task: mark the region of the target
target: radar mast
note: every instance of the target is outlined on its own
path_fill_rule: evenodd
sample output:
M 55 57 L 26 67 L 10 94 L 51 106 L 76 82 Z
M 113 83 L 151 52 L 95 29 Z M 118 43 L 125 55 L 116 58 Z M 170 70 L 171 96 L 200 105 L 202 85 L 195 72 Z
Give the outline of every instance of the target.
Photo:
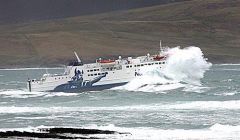
M 76 52 L 74 50 L 74 53 L 76 57 L 78 62 L 81 63 L 81 61 Z

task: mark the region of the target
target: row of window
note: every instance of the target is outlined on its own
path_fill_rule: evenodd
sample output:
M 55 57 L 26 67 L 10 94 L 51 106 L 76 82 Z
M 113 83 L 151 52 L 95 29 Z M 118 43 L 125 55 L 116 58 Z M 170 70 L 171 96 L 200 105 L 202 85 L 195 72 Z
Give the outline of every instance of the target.
M 67 79 L 69 77 L 58 77 L 60 78 L 55 78 L 55 80 L 57 80 L 60 79 L 58 80 L 66 78 Z M 40 83 L 39 82 L 39 81 L 35 79 L 33 79 L 32 82 Z M 41 81 L 45 81 L 47 79 L 43 78 L 45 79 L 41 79 Z
M 111 71 L 116 69 L 116 67 L 105 67 L 107 68 L 103 68 L 103 70 L 111 70 Z
M 156 65 L 161 64 L 165 64 L 165 62 L 157 62 L 153 63 L 149 63 L 143 64 L 139 65 L 141 64 L 137 65 L 134 65 L 134 67 L 138 67 L 146 65 L 151 65 L 158 64 Z M 133 66 L 132 65 L 128 65 L 128 66 L 125 67 L 127 68 L 132 68 Z
M 135 66 L 133 67 L 138 67 L 146 65 L 150 65 L 159 64 L 165 64 L 165 62 L 156 62 L 154 63 L 149 63 L 143 64 L 139 65 L 141 64 L 137 65 L 134 65 Z M 103 68 L 103 70 L 114 70 L 117 68 L 115 67 L 105 67 L 107 68 Z M 100 71 L 100 69 L 90 69 L 92 70 L 87 70 L 87 72 L 93 72 Z M 126 66 L 126 68 L 132 68 L 133 66 L 133 65 L 130 65 Z M 89 75 L 91 75 L 90 73 Z
M 107 74 L 109 73 L 107 72 L 103 73 L 100 73 L 88 74 L 88 76 L 94 76 Z
M 87 72 L 99 71 L 99 69 L 90 69 L 92 70 L 87 70 Z
M 60 79 L 64 79 L 64 77 L 63 77 L 61 78 L 60 76 L 59 78 L 55 78 L 55 80 Z M 65 77 L 67 79 L 69 77 Z

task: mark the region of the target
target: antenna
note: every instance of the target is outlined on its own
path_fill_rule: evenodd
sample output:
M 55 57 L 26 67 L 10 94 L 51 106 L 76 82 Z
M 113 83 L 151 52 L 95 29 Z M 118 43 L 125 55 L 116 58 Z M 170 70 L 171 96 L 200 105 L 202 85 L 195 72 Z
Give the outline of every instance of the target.
M 74 50 L 74 53 L 79 63 L 81 63 L 81 61 L 76 52 Z
M 163 51 L 161 40 L 160 41 L 159 43 L 160 47 L 160 53 L 164 52 Z

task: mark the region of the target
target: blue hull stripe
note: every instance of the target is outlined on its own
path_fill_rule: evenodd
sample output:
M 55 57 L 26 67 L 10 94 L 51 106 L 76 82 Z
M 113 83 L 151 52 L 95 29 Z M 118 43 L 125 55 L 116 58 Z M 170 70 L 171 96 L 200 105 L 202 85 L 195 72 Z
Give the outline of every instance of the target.
M 80 86 L 73 84 L 69 83 L 57 86 L 54 90 L 50 91 L 53 92 L 77 92 L 92 91 L 97 91 L 101 90 L 108 89 L 115 87 L 124 85 L 128 83 L 129 82 L 125 82 L 121 83 L 109 84 L 104 85 L 88 86 Z

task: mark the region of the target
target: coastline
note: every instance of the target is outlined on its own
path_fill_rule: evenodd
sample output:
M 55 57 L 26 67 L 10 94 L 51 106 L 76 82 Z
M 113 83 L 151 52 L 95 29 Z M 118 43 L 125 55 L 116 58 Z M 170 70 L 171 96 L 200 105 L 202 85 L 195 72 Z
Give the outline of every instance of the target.
M 47 69 L 63 69 L 64 67 L 46 66 L 41 66 L 43 67 L 39 66 L 32 65 L 24 66 L 26 65 L 22 65 L 17 67 L 12 66 L 8 67 L 10 66 L 2 67 L 0 65 L 0 71 L 14 71 L 19 70 L 17 71 L 21 70 L 23 71 L 26 70 L 32 70 Z M 220 63 L 215 63 L 208 61 L 209 62 L 213 64 L 214 65 L 240 65 L 240 62 L 232 63 L 222 63 L 218 62 Z M 67 66 L 66 64 L 65 66 Z
M 117 58 L 120 54 L 123 57 L 151 54 L 155 53 L 158 49 L 159 40 L 163 40 L 163 46 L 168 46 L 172 47 L 179 46 L 183 47 L 194 46 L 201 48 L 205 58 L 208 58 L 208 61 L 214 64 L 229 63 L 240 63 L 240 55 L 239 38 L 240 31 L 238 26 L 240 22 L 239 13 L 239 2 L 235 1 L 184 1 L 175 3 L 159 5 L 129 10 L 110 12 L 86 16 L 81 16 L 58 19 L 54 19 L 41 21 L 36 21 L 25 23 L 20 23 L 5 25 L 0 25 L 0 68 L 42 67 L 58 67 L 63 65 L 67 65 L 69 61 L 75 59 L 73 53 L 75 50 L 85 63 L 93 62 L 98 58 Z M 237 7 L 230 6 L 235 4 Z

